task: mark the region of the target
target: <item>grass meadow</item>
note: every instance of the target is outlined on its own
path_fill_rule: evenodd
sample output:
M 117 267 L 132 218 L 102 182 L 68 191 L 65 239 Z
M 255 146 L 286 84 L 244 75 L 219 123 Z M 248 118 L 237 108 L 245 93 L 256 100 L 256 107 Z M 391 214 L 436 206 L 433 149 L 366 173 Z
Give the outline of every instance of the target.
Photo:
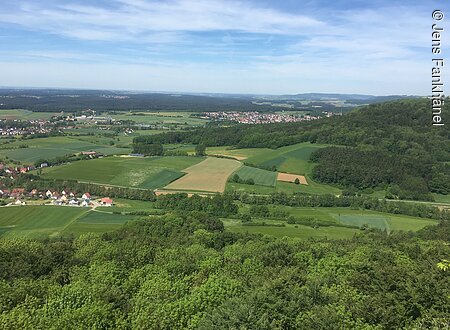
M 116 199 L 114 207 L 99 207 L 95 210 L 88 208 L 46 205 L 38 206 L 22 206 L 0 207 L 0 237 L 19 237 L 38 238 L 72 234 L 77 235 L 88 232 L 107 232 L 121 227 L 125 223 L 140 217 L 126 213 L 134 211 L 157 211 L 151 202 Z M 363 210 L 355 210 L 348 208 L 305 208 L 269 205 L 269 210 L 282 210 L 297 218 L 313 218 L 330 224 L 330 226 L 322 226 L 315 228 L 306 225 L 288 224 L 285 219 L 269 218 L 253 218 L 254 222 L 265 222 L 267 226 L 245 226 L 239 219 L 222 219 L 227 230 L 234 232 L 246 232 L 266 234 L 281 237 L 285 236 L 303 239 L 310 238 L 318 238 L 341 239 L 350 238 L 362 231 L 357 228 L 338 227 L 332 224 L 340 223 L 359 227 L 366 225 L 370 228 L 379 228 L 388 232 L 397 231 L 416 231 L 428 225 L 433 225 L 438 223 L 434 220 Z M 240 212 L 246 213 L 250 210 L 250 205 L 240 205 Z M 281 227 L 269 226 L 285 224 Z
M 247 180 L 252 179 L 256 185 L 259 185 L 273 187 L 275 186 L 277 178 L 277 174 L 276 172 L 260 169 L 247 166 L 243 166 L 235 172 L 241 180 Z
M 0 156 L 5 156 L 11 159 L 18 160 L 24 162 L 33 163 L 40 159 L 53 159 L 57 157 L 81 152 L 82 151 L 96 151 L 106 155 L 117 154 L 127 154 L 131 152 L 131 148 L 120 148 L 107 144 L 112 139 L 97 137 L 80 137 L 63 136 L 59 137 L 54 137 L 25 140 L 19 140 L 0 147 Z M 28 148 L 18 148 L 22 145 L 26 145 Z
M 99 159 L 75 162 L 70 164 L 48 168 L 43 171 L 43 177 L 47 178 L 62 179 L 73 179 L 82 182 L 90 182 L 115 186 L 131 187 L 147 189 L 153 189 L 162 187 L 182 176 L 181 170 L 196 164 L 203 160 L 203 158 L 195 157 L 174 156 L 166 157 L 127 157 L 113 156 Z
M 202 126 L 206 124 L 208 120 L 197 118 L 190 117 L 191 112 L 132 112 L 130 111 L 112 115 L 111 117 L 116 120 L 132 120 L 138 123 L 147 124 L 151 125 L 154 124 L 178 125 L 191 126 Z
M 51 112 L 33 112 L 28 110 L 20 109 L 6 109 L 4 110 L 0 110 L 0 119 L 9 120 L 26 120 L 49 119 L 53 116 L 57 115 L 57 113 Z
M 327 146 L 328 145 L 312 144 L 307 142 L 279 148 L 274 150 L 270 149 L 265 149 L 263 153 L 256 154 L 246 159 L 245 162 L 261 166 L 268 167 L 276 166 L 278 171 L 282 172 L 305 175 L 310 173 L 315 164 L 309 161 L 311 153 L 316 150 Z
M 285 211 L 291 215 L 298 218 L 313 218 L 330 224 L 330 226 L 319 226 L 319 228 L 314 228 L 310 226 L 295 224 L 289 224 L 283 219 L 252 219 L 256 222 L 265 222 L 267 226 L 245 226 L 240 220 L 234 219 L 224 219 L 225 228 L 233 232 L 245 232 L 266 234 L 280 237 L 284 236 L 302 238 L 322 238 L 339 239 L 350 238 L 361 231 L 361 229 L 332 226 L 337 223 L 359 227 L 365 225 L 370 228 L 377 228 L 388 232 L 397 231 L 416 231 L 428 225 L 434 225 L 438 222 L 434 220 L 401 215 L 397 215 L 365 210 L 353 210 L 349 208 L 301 208 L 282 206 L 272 206 L 268 207 L 273 210 L 277 209 Z M 250 207 L 248 205 L 241 206 L 241 212 Z M 273 226 L 284 224 L 284 227 Z

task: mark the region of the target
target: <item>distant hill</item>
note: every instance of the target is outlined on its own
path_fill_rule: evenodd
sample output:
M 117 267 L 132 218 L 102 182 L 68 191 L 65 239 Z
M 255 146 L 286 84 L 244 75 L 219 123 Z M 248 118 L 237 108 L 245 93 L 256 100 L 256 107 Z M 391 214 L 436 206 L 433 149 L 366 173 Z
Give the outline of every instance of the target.
M 18 108 L 42 112 L 58 112 L 62 111 L 73 112 L 89 109 L 100 111 L 126 111 L 130 110 L 147 111 L 190 111 L 194 112 L 217 111 L 259 111 L 263 112 L 289 110 L 300 110 L 313 112 L 334 111 L 347 111 L 359 105 L 374 103 L 390 100 L 405 98 L 407 96 L 379 96 L 352 94 L 340 94 L 310 93 L 290 95 L 262 95 L 240 94 L 184 93 L 143 92 L 123 91 L 97 90 L 51 89 L 34 89 L 4 88 L 0 90 L 0 109 L 14 109 Z

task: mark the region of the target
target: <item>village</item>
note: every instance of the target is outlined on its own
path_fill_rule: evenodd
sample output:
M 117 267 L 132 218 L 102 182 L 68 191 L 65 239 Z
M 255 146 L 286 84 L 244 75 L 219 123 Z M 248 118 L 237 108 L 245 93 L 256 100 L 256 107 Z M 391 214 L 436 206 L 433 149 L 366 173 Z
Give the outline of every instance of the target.
M 86 192 L 81 195 L 65 190 L 58 192 L 54 190 L 40 191 L 33 189 L 27 192 L 25 188 L 15 188 L 11 190 L 0 185 L 0 199 L 6 200 L 8 199 L 13 200 L 5 205 L 9 206 L 14 205 L 27 205 L 30 201 L 46 200 L 50 202 L 49 204 L 63 206 L 88 207 L 105 206 L 113 206 L 113 200 L 108 197 L 94 199 L 89 192 Z M 36 166 L 7 166 L 0 162 L 0 177 L 7 178 L 14 180 L 18 179 L 20 175 L 36 169 Z M 83 152 L 82 154 L 91 157 L 95 157 L 99 155 L 95 152 Z M 47 167 L 48 163 L 43 163 L 39 165 L 40 168 Z
M 55 127 L 54 123 L 47 120 L 28 120 L 30 121 L 12 120 L 14 121 L 0 119 L 0 136 L 12 136 L 10 137 L 18 136 L 42 134 L 48 134 L 53 131 Z
M 108 197 L 98 198 L 94 198 L 88 191 L 80 195 L 69 191 L 64 190 L 60 192 L 48 190 L 46 191 L 40 191 L 36 189 L 32 189 L 31 191 L 26 191 L 25 188 L 15 188 L 11 190 L 5 189 L 0 189 L 0 198 L 13 200 L 12 201 L 3 206 L 21 206 L 31 204 L 36 204 L 36 201 L 46 201 L 46 205 L 66 206 L 77 207 L 93 207 L 102 206 L 109 207 L 113 205 L 114 203 L 112 199 Z
M 243 124 L 260 124 L 279 123 L 296 122 L 316 120 L 322 117 L 321 116 L 303 115 L 297 115 L 287 114 L 283 112 L 271 113 L 263 113 L 254 111 L 252 112 L 204 112 L 200 118 L 216 121 L 228 121 L 235 122 Z M 330 117 L 336 115 L 336 113 L 330 112 L 324 112 L 324 117 Z

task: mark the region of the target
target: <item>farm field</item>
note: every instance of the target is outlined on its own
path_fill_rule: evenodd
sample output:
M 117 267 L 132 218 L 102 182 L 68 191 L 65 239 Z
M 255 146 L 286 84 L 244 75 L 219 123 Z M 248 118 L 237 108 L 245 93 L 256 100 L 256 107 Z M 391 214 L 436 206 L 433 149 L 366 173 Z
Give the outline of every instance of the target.
M 47 206 L 15 206 L 13 207 L 0 207 L 0 237 L 7 237 L 18 236 L 35 238 L 56 235 L 60 234 L 68 226 L 82 215 L 88 211 L 82 208 Z
M 146 158 L 112 156 L 103 158 L 76 162 L 70 164 L 43 169 L 43 178 L 68 179 L 72 179 L 84 182 L 90 182 L 118 186 L 151 189 L 162 187 L 183 175 L 181 170 L 198 163 L 204 158 L 179 156 L 167 157 L 144 157 Z
M 370 227 L 382 229 L 389 231 L 395 230 L 414 231 L 418 230 L 428 225 L 432 225 L 437 223 L 435 220 L 385 213 L 367 210 L 353 210 L 349 208 L 340 208 L 336 207 L 330 208 L 300 208 L 281 206 L 275 206 L 278 208 L 287 211 L 292 215 L 300 217 L 305 216 L 315 217 L 327 221 L 337 221 L 343 224 L 352 225 L 359 227 L 366 224 Z
M 58 113 L 46 112 L 33 112 L 28 110 L 20 109 L 7 109 L 3 110 L 0 110 L 0 119 L 11 120 L 28 120 L 45 119 L 49 119 L 53 116 L 58 115 Z
M 207 120 L 198 118 L 194 118 L 190 117 L 191 112 L 143 112 L 126 112 L 112 115 L 111 117 L 116 120 L 132 120 L 137 123 L 148 124 L 172 124 L 190 126 L 202 126 L 208 122 Z
M 228 147 L 217 147 L 207 148 L 207 154 L 224 155 L 241 159 L 244 164 L 251 164 L 257 166 L 263 166 L 269 168 L 275 166 L 279 172 L 283 172 L 291 174 L 303 175 L 307 183 L 298 185 L 289 182 L 277 181 L 272 185 L 265 185 L 258 183 L 255 179 L 255 185 L 251 185 L 229 182 L 227 184 L 226 190 L 231 191 L 239 191 L 257 194 L 268 194 L 276 192 L 294 193 L 296 192 L 314 194 L 330 194 L 339 195 L 342 190 L 332 186 L 315 182 L 311 178 L 311 171 L 315 164 L 309 161 L 310 156 L 313 151 L 327 146 L 320 144 L 312 144 L 308 142 L 280 148 L 278 149 L 259 148 L 237 149 L 231 149 Z M 254 167 L 256 173 L 259 170 Z
M 307 142 L 279 148 L 275 150 L 269 149 L 265 149 L 265 152 L 253 156 L 246 159 L 246 162 L 250 164 L 255 164 L 261 166 L 269 167 L 275 166 L 279 172 L 284 172 L 303 175 L 310 174 L 314 164 L 309 161 L 310 156 L 312 152 L 320 148 L 326 147 L 328 145 L 314 144 Z
M 243 226 L 238 220 L 224 220 L 224 225 L 227 230 L 238 233 L 257 233 L 279 237 L 292 237 L 302 239 L 314 238 L 345 239 L 351 238 L 356 234 L 360 232 L 360 230 L 351 228 L 331 227 L 322 227 L 315 229 L 308 226 L 285 224 L 285 227 L 259 226 Z M 268 220 L 267 223 L 272 222 Z
M 338 223 L 360 227 L 366 225 L 370 228 L 376 228 L 384 230 L 388 232 L 397 231 L 416 231 L 426 226 L 437 224 L 435 220 L 412 217 L 365 210 L 354 210 L 347 208 L 299 208 L 283 206 L 269 206 L 271 210 L 277 209 L 287 211 L 289 214 L 298 218 L 312 218 L 332 224 L 337 222 Z M 224 219 L 225 227 L 229 230 L 235 232 L 242 232 L 259 233 L 282 237 L 284 236 L 302 238 L 302 239 L 315 237 L 320 238 L 326 237 L 330 239 L 337 239 L 350 238 L 355 234 L 361 232 L 361 229 L 332 226 L 320 226 L 318 228 L 297 224 L 289 224 L 283 219 L 254 219 L 255 222 L 265 222 L 267 226 L 244 226 L 240 220 L 232 219 Z M 269 225 L 276 225 L 285 224 L 281 227 Z M 243 206 L 244 209 L 249 206 Z
M 328 185 L 322 184 L 315 182 L 307 176 L 306 177 L 308 185 L 304 185 L 285 182 L 280 181 L 276 181 L 275 187 L 242 184 L 238 183 L 228 182 L 226 190 L 231 191 L 238 191 L 256 194 L 270 194 L 276 192 L 284 192 L 288 194 L 298 192 L 298 193 L 319 194 L 332 194 L 337 195 L 341 194 L 342 190 L 338 188 Z
M 0 156 L 7 156 L 8 158 L 25 162 L 33 163 L 40 159 L 51 159 L 69 154 L 77 153 L 83 151 L 96 151 L 106 155 L 115 154 L 127 154 L 132 150 L 128 148 L 119 148 L 107 145 L 107 141 L 111 139 L 101 138 L 97 138 L 97 142 L 95 142 L 93 137 L 85 137 L 80 138 L 63 136 L 64 137 L 53 137 L 16 141 L 7 145 L 3 145 L 0 149 Z M 27 148 L 19 148 L 20 145 L 27 145 Z
M 138 216 L 125 215 L 94 211 L 91 210 L 86 212 L 80 216 L 77 220 L 69 224 L 64 230 L 61 234 L 73 234 L 78 235 L 87 232 L 104 232 L 111 231 L 120 227 L 126 222 L 134 219 Z
M 110 207 L 99 207 L 95 210 L 84 208 L 57 206 L 26 206 L 0 207 L 0 237 L 24 237 L 35 238 L 71 234 L 77 235 L 87 232 L 107 232 L 118 228 L 126 222 L 140 217 L 126 214 L 133 211 L 158 211 L 151 202 L 116 199 L 116 206 Z M 281 237 L 285 236 L 303 239 L 310 238 L 320 238 L 339 239 L 350 238 L 362 230 L 355 228 L 349 228 L 333 226 L 333 222 L 352 225 L 360 227 L 366 224 L 368 227 L 382 229 L 388 231 L 416 231 L 428 225 L 433 225 L 438 223 L 434 220 L 363 210 L 354 210 L 347 208 L 305 208 L 270 205 L 269 210 L 282 210 L 297 218 L 313 218 L 330 224 L 332 226 L 321 226 L 317 228 L 298 224 L 288 224 L 285 219 L 260 219 L 256 218 L 252 221 L 265 222 L 267 226 L 244 226 L 240 220 L 234 219 L 222 219 L 226 229 L 235 232 L 246 232 L 266 234 Z M 250 205 L 240 205 L 241 212 L 249 211 Z M 283 228 L 269 225 L 273 224 L 284 224 Z M 125 214 L 118 214 L 112 212 L 121 212 Z
M 277 181 L 287 182 L 294 183 L 298 178 L 298 182 L 303 185 L 308 185 L 307 181 L 305 177 L 306 176 L 291 174 L 287 173 L 279 172 L 277 176 Z
M 435 200 L 435 202 L 440 203 L 450 204 L 450 194 L 448 195 L 437 194 L 433 194 L 433 196 Z
M 276 182 L 277 176 L 276 172 L 255 168 L 247 166 L 243 166 L 232 175 L 237 174 L 241 180 L 247 180 L 252 179 L 256 185 L 260 185 L 265 186 L 274 187 Z
M 86 232 L 104 232 L 113 230 L 120 227 L 127 221 L 135 219 L 136 216 L 98 212 L 90 209 L 76 207 L 50 206 L 36 206 L 0 207 L 0 237 L 17 237 L 40 238 L 68 234 L 80 234 Z
M 201 162 L 182 171 L 188 174 L 164 187 L 165 189 L 176 190 L 181 190 L 215 192 L 223 192 L 225 188 L 229 176 L 240 167 L 243 165 L 239 162 L 234 160 L 209 157 Z

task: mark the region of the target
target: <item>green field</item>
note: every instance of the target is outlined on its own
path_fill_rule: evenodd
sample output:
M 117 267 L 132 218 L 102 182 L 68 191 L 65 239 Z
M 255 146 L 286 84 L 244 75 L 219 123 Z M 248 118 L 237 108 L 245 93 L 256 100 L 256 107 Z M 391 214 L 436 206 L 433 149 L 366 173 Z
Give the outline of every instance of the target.
M 75 221 L 87 211 L 86 209 L 69 207 L 45 206 L 16 206 L 12 207 L 0 207 L 0 235 L 8 237 L 14 236 L 41 237 L 57 235 L 66 229 L 71 223 Z
M 237 220 L 230 220 L 226 219 L 224 223 L 226 229 L 238 233 L 257 233 L 279 237 L 293 237 L 303 239 L 313 238 L 346 239 L 351 238 L 361 231 L 357 229 L 334 227 L 322 227 L 315 229 L 308 226 L 285 224 L 285 227 L 255 226 L 244 226 Z M 268 220 L 267 223 L 272 222 Z
M 84 182 L 89 182 L 119 186 L 152 189 L 162 187 L 183 175 L 181 170 L 198 163 L 204 158 L 179 156 L 167 157 L 124 157 L 114 156 L 97 159 L 75 162 L 70 164 L 48 168 L 43 171 L 43 177 L 59 179 L 72 179 Z
M 18 140 L 12 143 L 6 145 L 2 145 L 0 149 L 0 156 L 6 156 L 11 159 L 32 163 L 40 159 L 53 159 L 57 157 L 81 152 L 82 151 L 96 151 L 106 155 L 117 154 L 128 154 L 132 150 L 128 148 L 118 148 L 107 144 L 111 139 L 107 138 L 91 137 L 72 137 L 64 136 L 62 137 L 54 137 L 25 140 Z M 26 145 L 28 148 L 17 148 L 22 145 Z
M 254 221 L 260 222 L 264 221 L 268 224 L 284 224 L 284 227 L 264 226 L 244 226 L 241 221 L 234 219 L 225 219 L 224 222 L 226 228 L 234 232 L 247 232 L 267 234 L 280 237 L 286 236 L 291 237 L 305 238 L 314 237 L 324 237 L 336 239 L 349 238 L 362 230 L 355 228 L 349 228 L 334 226 L 332 224 L 339 224 L 355 226 L 359 228 L 366 224 L 369 228 L 376 228 L 388 231 L 416 231 L 426 226 L 437 224 L 435 220 L 399 215 L 390 214 L 365 210 L 354 210 L 347 208 L 304 208 L 270 205 L 269 209 L 273 210 L 277 209 L 286 211 L 291 215 L 297 218 L 313 218 L 330 224 L 332 226 L 320 226 L 317 228 L 298 224 L 289 224 L 283 219 L 254 219 Z M 249 205 L 242 205 L 241 210 L 249 210 Z
M 267 167 L 277 166 L 278 171 L 283 172 L 305 175 L 306 174 L 310 174 L 314 164 L 309 161 L 311 153 L 316 150 L 327 146 L 328 145 L 312 144 L 307 142 L 279 148 L 274 150 L 270 149 L 264 149 L 264 152 L 257 154 L 246 159 L 245 162 Z
M 116 214 L 94 211 L 90 209 L 75 207 L 48 206 L 36 206 L 0 207 L 0 237 L 15 237 L 17 236 L 35 238 L 69 234 L 79 234 L 85 232 L 104 232 L 113 230 L 120 227 L 127 221 L 134 220 L 137 216 Z
M 297 185 L 293 183 L 284 182 L 276 181 L 275 187 L 255 185 L 241 184 L 229 182 L 226 189 L 229 191 L 238 191 L 256 194 L 270 194 L 276 192 L 284 192 L 289 194 L 297 192 L 301 193 L 316 194 L 329 194 L 338 195 L 341 193 L 341 189 L 328 185 L 318 183 L 306 176 L 309 185 Z
M 235 172 L 242 180 L 247 180 L 252 179 L 256 185 L 258 185 L 274 187 L 276 183 L 277 174 L 276 172 L 260 169 L 247 166 L 244 166 Z
M 9 110 L 0 110 L 0 119 L 13 120 L 28 120 L 45 119 L 49 119 L 53 116 L 58 115 L 58 113 L 48 112 L 33 112 L 28 110 L 18 109 L 13 109 Z
M 140 217 L 125 213 L 135 211 L 162 211 L 154 209 L 154 204 L 150 202 L 118 199 L 115 207 L 100 207 L 95 210 L 77 207 L 39 206 L 24 206 L 0 207 L 0 237 L 7 237 L 19 236 L 32 238 L 54 236 L 62 234 L 78 234 L 88 232 L 104 232 L 113 230 L 118 228 L 126 222 Z M 313 218 L 329 224 L 331 226 L 322 226 L 318 228 L 297 224 L 287 224 L 285 218 L 256 218 L 252 220 L 269 224 L 284 224 L 284 227 L 262 226 L 244 226 L 240 220 L 234 219 L 223 219 L 226 229 L 235 232 L 249 232 L 267 234 L 281 237 L 285 236 L 298 238 L 325 237 L 332 239 L 350 238 L 362 230 L 355 228 L 337 227 L 338 223 L 360 227 L 366 224 L 371 228 L 378 228 L 388 231 L 416 231 L 428 225 L 435 225 L 437 221 L 427 219 L 363 210 L 354 210 L 347 208 L 305 208 L 269 205 L 270 211 L 282 210 L 297 218 Z M 248 212 L 250 205 L 240 205 L 240 212 Z M 123 214 L 113 213 L 111 212 L 122 212 Z
M 433 195 L 435 202 L 439 203 L 450 204 L 450 194 L 448 195 L 437 194 L 433 194 Z
M 207 154 L 223 155 L 235 157 L 245 163 L 252 164 L 256 166 L 272 167 L 273 166 L 277 167 L 278 171 L 296 174 L 305 175 L 309 185 L 296 185 L 292 183 L 282 182 L 276 182 L 272 184 L 257 183 L 255 179 L 261 176 L 261 172 L 257 169 L 253 169 L 254 174 L 251 173 L 250 167 L 247 166 L 241 169 L 243 176 L 251 178 L 255 181 L 256 185 L 240 184 L 229 182 L 226 189 L 229 191 L 233 190 L 257 194 L 268 194 L 276 192 L 294 193 L 297 192 L 313 194 L 331 194 L 338 195 L 341 193 L 341 189 L 329 185 L 317 183 L 311 179 L 311 172 L 315 164 L 310 162 L 309 159 L 312 152 L 328 145 L 312 144 L 308 142 L 275 149 L 262 148 L 232 149 L 229 147 L 213 147 L 207 148 Z
M 176 125 L 183 126 L 201 126 L 205 125 L 208 121 L 204 119 L 189 117 L 193 112 L 125 112 L 118 114 L 113 114 L 111 117 L 116 120 L 132 120 L 138 123 L 153 125 L 159 124 L 159 125 L 163 124 L 172 126 Z

